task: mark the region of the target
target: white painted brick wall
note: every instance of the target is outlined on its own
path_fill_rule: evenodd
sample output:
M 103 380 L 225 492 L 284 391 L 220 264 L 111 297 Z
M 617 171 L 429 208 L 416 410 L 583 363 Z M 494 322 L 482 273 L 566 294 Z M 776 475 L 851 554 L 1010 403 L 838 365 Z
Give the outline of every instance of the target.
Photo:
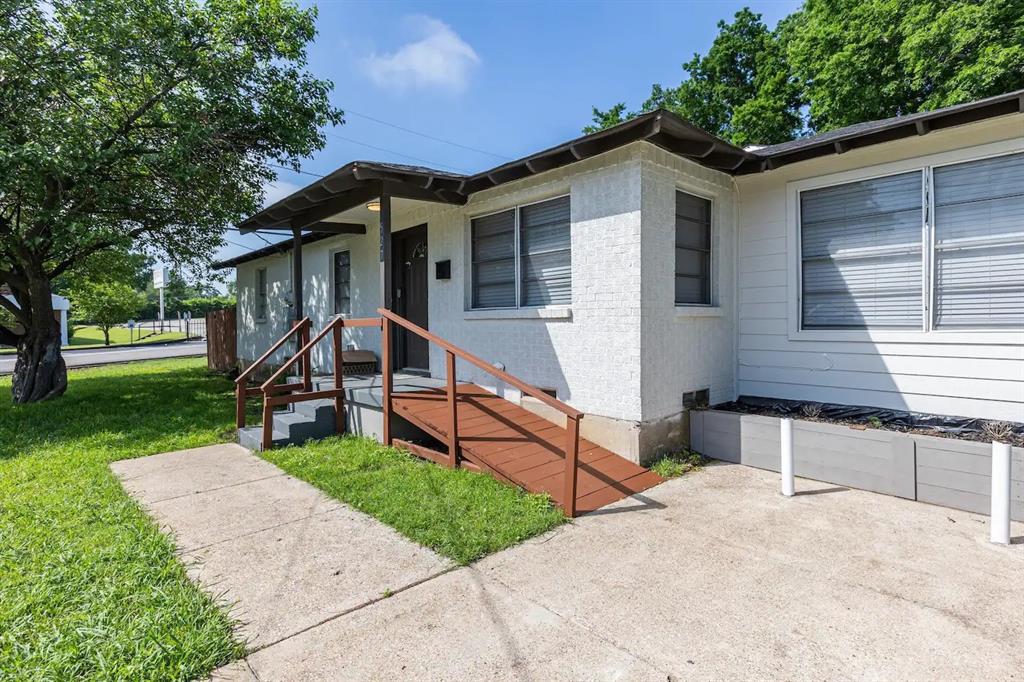
M 642 146 L 643 311 L 642 316 L 642 371 L 643 417 L 645 421 L 662 419 L 681 412 L 683 392 L 709 388 L 711 403 L 734 399 L 735 353 L 735 195 L 731 177 L 678 157 L 651 145 Z M 679 190 L 712 199 L 712 300 L 715 311 L 691 307 L 692 316 L 684 316 L 688 309 L 674 303 L 675 233 L 675 194 Z M 716 316 L 700 316 L 714 311 Z
M 432 332 L 488 360 L 502 363 L 510 373 L 538 386 L 556 389 L 558 397 L 587 413 L 628 420 L 641 420 L 640 228 L 641 176 L 639 155 L 642 145 L 635 144 L 576 164 L 474 195 L 468 205 L 461 207 L 420 203 L 417 209 L 394 214 L 394 231 L 428 223 L 428 279 L 429 325 Z M 476 313 L 467 313 L 469 221 L 472 216 L 565 194 L 571 194 L 573 298 L 568 319 L 474 319 Z M 333 238 L 308 245 L 304 250 L 304 309 L 319 329 L 329 320 L 331 303 L 330 254 L 338 248 L 351 248 L 353 316 L 372 316 L 380 301 L 378 255 L 379 225 L 368 223 L 366 235 Z M 287 329 L 282 312 L 274 325 L 251 325 L 255 268 L 275 262 L 273 278 L 282 277 L 281 291 L 288 290 L 288 258 L 272 257 L 238 267 L 240 357 L 255 358 Z M 488 374 L 460 362 L 458 376 L 505 393 Z M 379 352 L 379 335 L 365 330 L 353 336 L 358 346 Z M 434 279 L 434 262 L 447 259 L 452 261 L 452 279 L 444 281 Z M 431 348 L 431 373 L 442 377 L 444 370 L 443 351 Z M 317 366 L 330 367 L 329 344 L 322 344 L 313 360 Z

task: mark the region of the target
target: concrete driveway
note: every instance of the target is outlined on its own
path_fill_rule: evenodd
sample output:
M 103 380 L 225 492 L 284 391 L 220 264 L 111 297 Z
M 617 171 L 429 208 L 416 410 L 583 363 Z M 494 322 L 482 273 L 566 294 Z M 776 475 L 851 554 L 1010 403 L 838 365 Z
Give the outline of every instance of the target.
M 357 608 L 256 651 L 245 660 L 218 671 L 216 678 L 260 680 L 410 679 L 608 680 L 737 679 L 960 679 L 1017 680 L 1024 678 L 1024 543 L 1024 524 L 1013 525 L 1017 543 L 1007 548 L 989 545 L 985 517 L 808 481 L 797 481 L 804 494 L 788 499 L 778 495 L 776 474 L 734 465 L 719 465 L 654 488 L 643 499 L 629 499 L 470 567 L 438 572 L 394 595 Z

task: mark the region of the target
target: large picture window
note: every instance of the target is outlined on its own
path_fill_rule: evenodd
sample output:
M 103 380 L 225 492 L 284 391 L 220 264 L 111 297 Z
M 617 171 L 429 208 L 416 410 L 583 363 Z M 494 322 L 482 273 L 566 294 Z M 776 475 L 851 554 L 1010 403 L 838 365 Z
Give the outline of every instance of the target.
M 801 192 L 799 196 L 800 226 L 800 312 L 802 329 L 998 329 L 1024 326 L 1024 154 L 1015 154 L 942 166 Z
M 812 329 L 913 328 L 922 326 L 922 172 L 907 173 L 805 192 L 801 196 L 801 272 L 803 288 L 801 305 L 803 328 Z
M 538 307 L 571 304 L 570 199 L 565 196 L 473 219 L 471 225 L 472 308 L 494 308 Z
M 934 169 L 934 256 L 935 328 L 1024 328 L 1024 154 L 1015 154 L 938 168 Z
M 711 224 L 712 204 L 710 200 L 677 191 L 676 196 L 675 237 L 675 304 L 680 305 L 711 305 L 711 243 L 712 239 Z

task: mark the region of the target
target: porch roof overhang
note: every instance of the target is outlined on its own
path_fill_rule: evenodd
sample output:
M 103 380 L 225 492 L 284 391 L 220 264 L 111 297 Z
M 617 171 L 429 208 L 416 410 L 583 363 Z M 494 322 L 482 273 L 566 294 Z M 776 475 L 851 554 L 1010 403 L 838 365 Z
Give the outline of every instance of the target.
M 668 111 L 658 110 L 636 117 L 616 126 L 587 135 L 479 173 L 468 175 L 447 172 L 425 167 L 367 161 L 353 161 L 268 207 L 239 224 L 240 232 L 279 228 L 311 230 L 314 224 L 384 194 L 394 197 L 459 205 L 464 205 L 472 194 L 533 175 L 581 161 L 631 143 L 644 140 L 709 167 L 726 172 L 733 172 L 743 164 L 756 162 L 757 156 L 710 134 Z
M 709 168 L 734 175 L 760 173 L 797 162 L 952 127 L 1004 115 L 1024 112 L 1024 90 L 931 111 L 859 124 L 767 147 L 743 149 L 712 135 L 664 108 L 640 115 L 625 122 L 469 176 L 420 166 L 354 160 L 239 223 L 240 232 L 249 232 L 261 229 L 317 230 L 326 219 L 385 194 L 394 197 L 459 205 L 465 204 L 474 193 L 581 161 L 634 142 L 646 141 Z

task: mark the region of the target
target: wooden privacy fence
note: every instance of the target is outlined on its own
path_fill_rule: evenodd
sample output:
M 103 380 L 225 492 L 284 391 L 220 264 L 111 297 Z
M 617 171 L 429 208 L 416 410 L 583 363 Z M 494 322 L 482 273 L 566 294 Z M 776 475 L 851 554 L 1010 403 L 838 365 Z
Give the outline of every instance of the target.
M 206 318 L 206 329 L 208 368 L 215 371 L 228 372 L 237 368 L 236 326 L 236 311 L 232 308 L 207 312 Z

